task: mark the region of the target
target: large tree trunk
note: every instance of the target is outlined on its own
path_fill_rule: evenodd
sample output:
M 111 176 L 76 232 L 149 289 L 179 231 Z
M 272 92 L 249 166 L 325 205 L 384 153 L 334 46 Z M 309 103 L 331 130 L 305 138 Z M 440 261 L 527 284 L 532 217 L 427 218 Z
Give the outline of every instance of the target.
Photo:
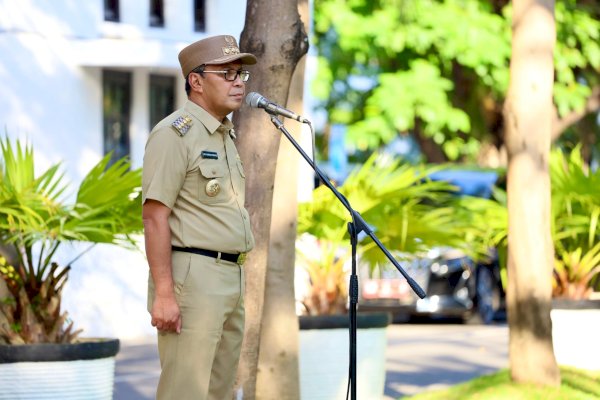
M 299 343 L 298 332 L 298 318 L 295 312 L 294 279 L 295 255 L 295 245 L 297 221 L 297 178 L 299 158 L 297 150 L 284 138 L 279 150 L 275 182 L 271 228 L 271 236 L 262 323 L 256 397 L 262 400 L 295 400 L 300 398 L 298 354 Z M 290 101 L 299 97 L 294 87 L 303 82 L 304 61 L 301 61 L 295 74 L 290 93 Z M 287 128 L 298 141 L 301 126 L 294 125 Z M 296 101 L 288 102 L 289 108 L 301 114 L 301 108 L 292 106 Z
M 511 376 L 514 381 L 554 386 L 560 385 L 560 375 L 554 355 L 552 341 L 551 306 L 552 272 L 554 256 L 550 230 L 550 184 L 548 162 L 550 148 L 553 116 L 552 94 L 553 76 L 553 52 L 555 41 L 554 0 L 514 0 L 513 34 L 509 92 L 505 106 L 508 158 L 508 209 L 509 213 L 508 246 L 508 276 L 507 299 L 509 330 L 509 353 Z
M 297 151 L 285 137 L 279 148 L 276 172 L 272 213 L 271 234 L 261 332 L 256 398 L 263 400 L 296 400 L 300 397 L 298 349 L 299 343 L 298 318 L 295 311 L 294 280 L 295 256 L 295 245 L 297 225 L 297 181 L 300 158 Z M 287 104 L 290 109 L 302 115 L 305 62 L 306 56 L 299 62 L 293 75 Z M 309 8 L 307 0 L 299 0 L 298 4 L 301 17 L 306 29 L 308 25 Z M 298 142 L 303 128 L 308 126 L 293 122 L 285 125 Z
M 246 179 L 246 206 L 249 212 L 256 241 L 255 249 L 251 252 L 245 265 L 246 281 L 246 326 L 238 376 L 237 388 L 243 388 L 243 399 L 254 399 L 256 395 L 256 384 L 264 295 L 270 236 L 275 170 L 280 140 L 280 135 L 264 112 L 245 108 L 241 114 L 236 114 L 236 125 L 241 133 L 238 142 L 240 155 L 245 165 Z M 308 49 L 308 39 L 298 12 L 298 0 L 248 0 L 246 14 L 245 26 L 240 39 L 240 49 L 255 54 L 260 62 L 251 68 L 252 76 L 247 92 L 255 91 L 280 104 L 284 104 L 287 99 L 291 78 L 298 62 Z

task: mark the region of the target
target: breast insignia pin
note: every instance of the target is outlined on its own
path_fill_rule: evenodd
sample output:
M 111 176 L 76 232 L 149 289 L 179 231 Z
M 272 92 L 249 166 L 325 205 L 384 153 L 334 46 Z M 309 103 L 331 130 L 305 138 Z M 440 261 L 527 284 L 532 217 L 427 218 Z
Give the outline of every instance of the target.
M 211 179 L 206 185 L 205 190 L 206 194 L 210 197 L 215 197 L 220 191 L 220 185 L 218 180 L 216 179 Z

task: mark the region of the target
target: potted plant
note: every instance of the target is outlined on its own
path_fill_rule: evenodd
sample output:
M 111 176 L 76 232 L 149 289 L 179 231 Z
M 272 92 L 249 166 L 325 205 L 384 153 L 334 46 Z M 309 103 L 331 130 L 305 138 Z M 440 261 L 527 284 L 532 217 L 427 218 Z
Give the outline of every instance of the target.
M 114 357 L 120 348 L 118 339 L 102 339 L 82 338 L 78 329 L 61 308 L 61 295 L 72 264 L 57 259 L 56 253 L 61 244 L 68 242 L 110 243 L 135 248 L 134 234 L 142 232 L 140 201 L 138 197 L 141 178 L 141 170 L 130 170 L 129 161 L 120 160 L 109 166 L 110 154 L 98 162 L 81 182 L 72 204 L 67 203 L 69 187 L 57 163 L 39 175 L 35 175 L 33 150 L 31 146 L 1 138 L 0 181 L 0 281 L 5 286 L 0 305 L 0 388 L 0 399 L 31 398 L 65 398 L 61 390 L 79 394 L 80 398 L 112 398 L 114 371 Z
M 584 162 L 581 156 L 580 146 L 576 146 L 568 156 L 558 150 L 552 153 L 550 164 L 551 171 L 553 231 L 555 258 L 552 319 L 553 325 L 553 338 L 555 355 L 559 364 L 568 365 L 588 369 L 600 369 L 600 352 L 597 341 L 597 333 L 600 329 L 600 299 L 598 291 L 600 287 L 600 170 L 593 171 Z
M 348 356 L 348 337 L 347 292 L 351 255 L 346 225 L 349 220 L 348 212 L 324 185 L 314 190 L 312 202 L 301 204 L 299 209 L 297 250 L 299 271 L 306 274 L 305 292 L 300 294 L 301 311 L 300 322 L 300 374 L 301 394 L 303 399 L 318 398 L 343 399 L 346 393 Z M 338 189 L 364 218 L 366 222 L 372 224 L 379 239 L 390 250 L 416 253 L 431 246 L 460 244 L 462 235 L 452 216 L 452 209 L 443 205 L 450 199 L 453 188 L 447 182 L 433 181 L 427 177 L 440 167 L 413 166 L 399 161 L 387 162 L 374 154 L 359 168 L 354 171 Z M 357 318 L 357 397 L 364 399 L 380 399 L 383 395 L 385 376 L 386 327 L 390 322 L 389 314 L 359 314 Z M 371 267 L 386 264 L 387 258 L 368 237 L 359 243 L 360 262 Z

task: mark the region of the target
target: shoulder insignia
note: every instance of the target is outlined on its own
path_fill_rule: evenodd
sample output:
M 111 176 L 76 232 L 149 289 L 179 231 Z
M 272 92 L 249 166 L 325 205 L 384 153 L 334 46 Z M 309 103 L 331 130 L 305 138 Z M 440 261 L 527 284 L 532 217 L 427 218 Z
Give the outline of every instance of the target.
M 176 130 L 179 135 L 180 136 L 184 136 L 189 130 L 193 123 L 192 119 L 187 115 L 186 115 L 178 117 L 171 125 Z
M 234 129 L 233 128 L 229 130 L 229 135 L 233 140 L 237 139 L 237 137 Z

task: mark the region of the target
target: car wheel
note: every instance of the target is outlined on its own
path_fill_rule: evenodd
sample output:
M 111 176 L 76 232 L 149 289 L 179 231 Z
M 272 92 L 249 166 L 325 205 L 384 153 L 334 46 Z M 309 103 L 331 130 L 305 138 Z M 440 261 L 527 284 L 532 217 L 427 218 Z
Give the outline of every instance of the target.
M 485 324 L 490 324 L 493 320 L 500 306 L 500 292 L 496 281 L 491 270 L 486 267 L 479 267 L 477 275 L 476 287 L 477 309 L 477 313 L 480 320 Z

